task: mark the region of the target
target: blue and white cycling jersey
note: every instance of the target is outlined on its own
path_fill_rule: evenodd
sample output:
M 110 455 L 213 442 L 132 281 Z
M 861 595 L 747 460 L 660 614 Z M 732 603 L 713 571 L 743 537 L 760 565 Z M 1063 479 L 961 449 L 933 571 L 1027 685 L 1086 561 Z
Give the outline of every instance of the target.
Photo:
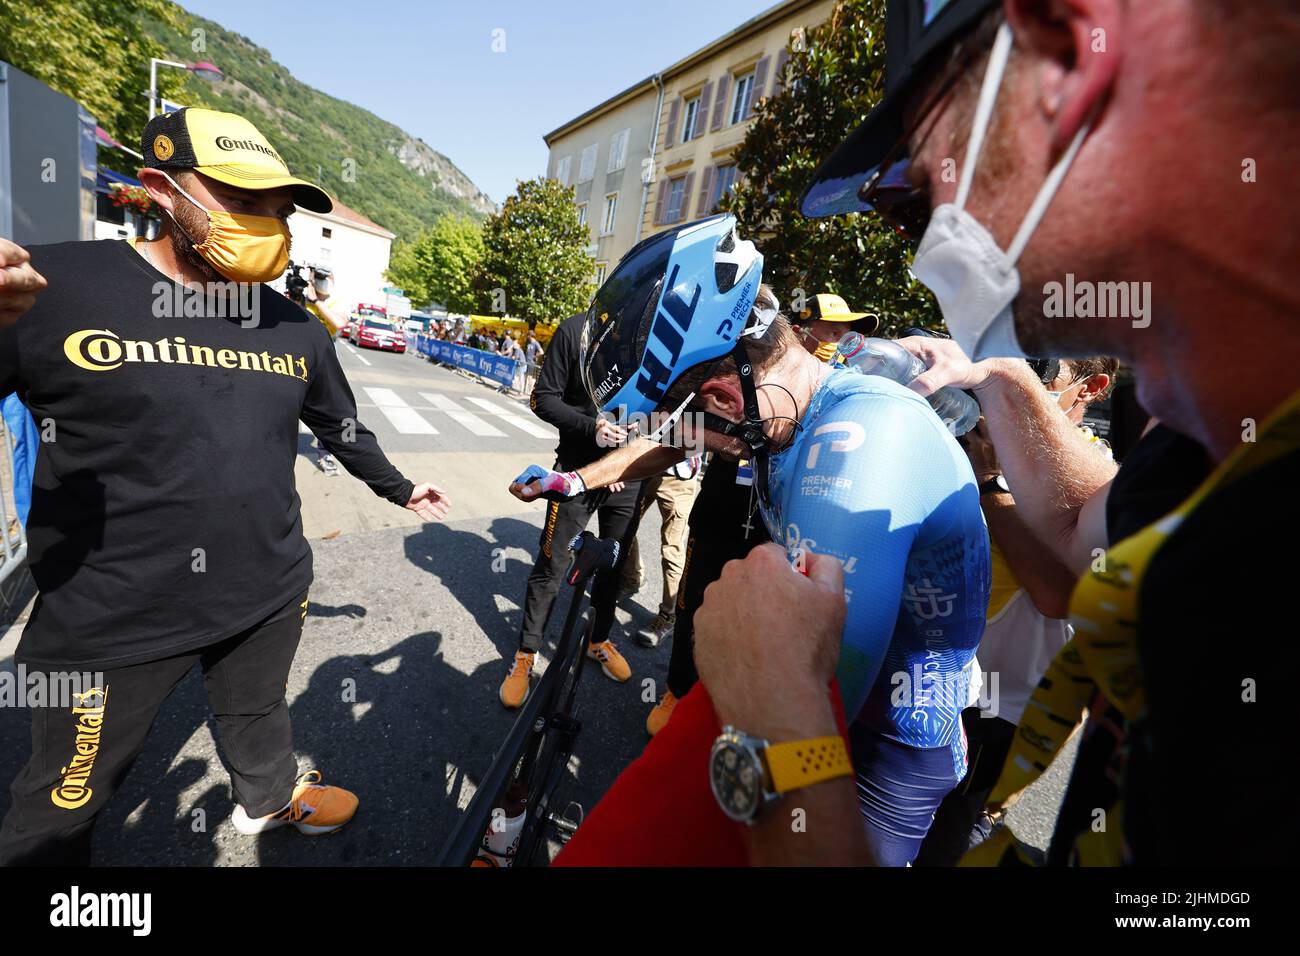
M 951 747 L 958 776 L 964 771 L 965 750 L 959 713 L 967 705 L 972 661 L 984 627 L 991 578 L 988 535 L 969 459 L 923 397 L 887 378 L 834 369 L 812 398 L 795 442 L 769 461 L 769 501 L 762 514 L 774 541 L 839 558 L 844 567 L 847 610 L 838 675 L 847 715 L 904 744 L 919 748 Z

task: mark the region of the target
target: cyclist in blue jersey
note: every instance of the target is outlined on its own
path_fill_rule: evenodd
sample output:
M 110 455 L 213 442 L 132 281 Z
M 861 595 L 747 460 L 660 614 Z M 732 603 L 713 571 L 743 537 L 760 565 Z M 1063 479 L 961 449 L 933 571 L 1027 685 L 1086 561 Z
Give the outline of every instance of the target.
M 770 533 L 789 550 L 804 549 L 835 557 L 844 565 L 848 611 L 838 673 L 847 713 L 858 716 L 850 730 L 864 813 L 881 829 L 884 842 L 899 843 L 887 856 L 908 863 L 927 831 L 937 805 L 966 773 L 966 755 L 959 713 L 970 703 L 974 655 L 983 630 L 991 576 L 985 523 L 979 509 L 977 488 L 966 456 L 924 398 L 888 379 L 838 369 L 827 376 L 805 411 L 797 440 L 769 460 L 769 496 L 761 508 Z
M 733 217 L 719 216 L 652 237 L 630 251 L 597 293 L 588 314 L 583 367 L 595 406 L 627 423 L 658 411 L 669 417 L 654 424 L 726 457 L 752 459 L 762 515 L 770 533 L 794 557 L 800 549 L 837 558 L 844 568 L 847 610 L 838 676 L 849 722 L 860 806 L 874 857 L 882 865 L 907 865 L 916 853 L 940 802 L 966 772 L 960 712 L 969 702 L 975 650 L 982 632 L 989 585 L 988 539 L 974 478 L 965 454 L 924 399 L 890 380 L 827 367 L 801 347 L 767 287 L 761 286 L 762 256 L 736 235 Z M 642 442 L 618 450 L 578 473 L 556 474 L 530 468 L 538 493 L 566 494 L 655 471 L 685 450 Z M 793 608 L 773 608 L 773 613 L 799 613 Z

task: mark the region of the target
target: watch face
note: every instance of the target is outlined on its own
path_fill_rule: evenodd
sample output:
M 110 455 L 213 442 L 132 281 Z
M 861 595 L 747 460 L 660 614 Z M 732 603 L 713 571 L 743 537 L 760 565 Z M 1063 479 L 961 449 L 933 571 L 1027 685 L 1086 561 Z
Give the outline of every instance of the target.
M 763 788 L 762 771 L 748 750 L 731 741 L 722 740 L 716 743 L 711 756 L 710 777 L 713 792 L 724 813 L 735 821 L 746 822 L 752 820 L 756 815 L 762 800 Z

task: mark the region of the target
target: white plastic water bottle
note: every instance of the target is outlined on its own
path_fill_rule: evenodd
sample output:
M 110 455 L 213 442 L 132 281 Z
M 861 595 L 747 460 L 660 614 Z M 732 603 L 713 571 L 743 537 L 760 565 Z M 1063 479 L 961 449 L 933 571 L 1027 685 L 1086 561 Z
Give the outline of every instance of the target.
M 507 790 L 503 807 L 494 809 L 472 867 L 513 867 L 527 813 L 527 793 L 517 779 L 512 781 Z
M 865 374 L 885 376 L 905 386 L 927 369 L 924 362 L 893 340 L 863 336 L 856 332 L 850 332 L 839 341 L 832 364 L 836 368 L 852 368 Z M 928 397 L 929 403 L 951 433 L 957 438 L 974 428 L 980 416 L 980 407 L 972 397 L 957 388 L 946 386 Z

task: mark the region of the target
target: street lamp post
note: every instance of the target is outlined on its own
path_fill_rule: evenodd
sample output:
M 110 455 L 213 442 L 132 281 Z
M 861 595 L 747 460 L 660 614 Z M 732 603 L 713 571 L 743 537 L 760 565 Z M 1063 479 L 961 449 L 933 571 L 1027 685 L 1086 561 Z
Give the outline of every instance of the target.
M 159 66 L 164 66 L 186 70 L 203 79 L 213 82 L 220 80 L 224 75 L 220 69 L 210 62 L 203 62 L 190 64 L 157 58 L 150 58 L 149 118 L 152 119 L 158 113 L 158 100 L 157 71 Z

